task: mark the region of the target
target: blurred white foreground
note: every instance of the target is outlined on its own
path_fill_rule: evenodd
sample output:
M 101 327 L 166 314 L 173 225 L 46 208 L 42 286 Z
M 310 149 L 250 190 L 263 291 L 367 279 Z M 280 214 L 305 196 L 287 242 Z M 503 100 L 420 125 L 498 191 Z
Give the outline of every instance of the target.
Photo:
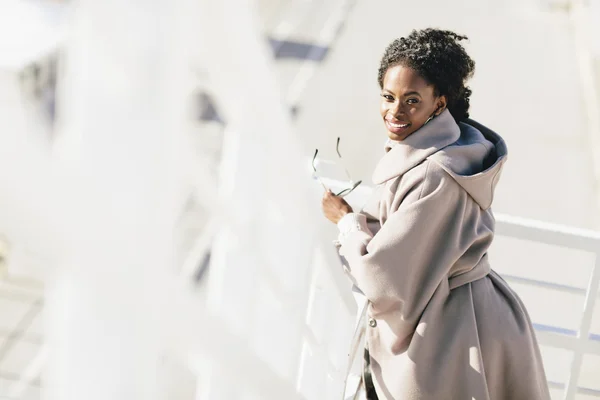
M 34 271 L 20 269 L 20 259 L 40 267 L 45 283 L 45 347 L 21 380 L 7 385 L 7 398 L 22 398 L 29 383 L 45 364 L 41 382 L 43 399 L 145 399 L 341 398 L 356 306 L 340 269 L 328 268 L 337 261 L 330 239 L 319 233 L 318 212 L 312 205 L 319 197 L 306 178 L 305 162 L 291 133 L 288 110 L 279 101 L 278 89 L 270 73 L 270 57 L 248 3 L 239 1 L 203 2 L 169 0 L 148 2 L 82 1 L 74 5 L 72 31 L 64 49 L 64 62 L 61 66 L 58 111 L 52 140 L 28 128 L 13 95 L 2 102 L 2 167 L 3 197 L 2 231 L 10 241 L 9 273 L 13 276 Z M 193 152 L 194 112 L 199 70 L 208 71 L 212 88 L 228 119 L 219 185 L 210 172 L 211 164 Z M 197 232 L 191 243 L 180 228 L 191 204 L 195 209 Z M 209 270 L 200 271 L 211 248 Z M 19 79 L 13 79 L 15 94 L 19 93 Z M 36 264 L 25 253 L 40 257 Z

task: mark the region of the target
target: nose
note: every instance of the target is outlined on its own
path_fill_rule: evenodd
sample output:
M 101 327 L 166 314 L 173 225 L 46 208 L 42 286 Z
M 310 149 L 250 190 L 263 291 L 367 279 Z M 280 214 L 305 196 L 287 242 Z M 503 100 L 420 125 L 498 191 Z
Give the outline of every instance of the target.
M 388 110 L 394 117 L 397 117 L 404 114 L 404 109 L 403 111 L 402 103 L 399 101 L 394 101 L 396 102 L 390 104 L 390 106 Z

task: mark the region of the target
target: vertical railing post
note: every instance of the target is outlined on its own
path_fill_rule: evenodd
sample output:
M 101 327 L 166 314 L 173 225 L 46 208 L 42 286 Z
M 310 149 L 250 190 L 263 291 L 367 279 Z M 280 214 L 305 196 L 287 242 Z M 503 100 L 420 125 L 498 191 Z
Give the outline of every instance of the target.
M 566 400 L 570 400 L 574 399 L 577 392 L 579 377 L 583 360 L 583 356 L 585 352 L 585 344 L 589 338 L 591 324 L 593 316 L 594 307 L 598 296 L 598 292 L 600 284 L 600 245 L 595 254 L 596 255 L 595 264 L 591 274 L 586 294 L 584 305 L 582 318 L 578 334 L 578 340 L 577 347 L 574 351 L 571 367 L 564 398 Z

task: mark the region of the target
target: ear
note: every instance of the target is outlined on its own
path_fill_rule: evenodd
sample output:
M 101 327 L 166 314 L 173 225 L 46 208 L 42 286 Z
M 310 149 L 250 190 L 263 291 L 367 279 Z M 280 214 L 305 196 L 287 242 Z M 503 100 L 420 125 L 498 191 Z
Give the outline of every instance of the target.
M 436 116 L 440 115 L 446 108 L 447 106 L 447 97 L 444 95 L 443 95 L 439 97 L 437 101 L 437 107 L 435 113 Z

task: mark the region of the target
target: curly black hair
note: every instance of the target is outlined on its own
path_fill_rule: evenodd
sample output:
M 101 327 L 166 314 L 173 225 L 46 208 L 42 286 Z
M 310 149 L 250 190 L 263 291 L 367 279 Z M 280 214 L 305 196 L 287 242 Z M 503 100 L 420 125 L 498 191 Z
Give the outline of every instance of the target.
M 450 31 L 429 28 L 422 30 L 413 30 L 408 36 L 394 40 L 386 49 L 381 61 L 378 73 L 378 83 L 382 89 L 385 74 L 389 68 L 398 65 L 402 65 L 413 69 L 424 79 L 434 86 L 436 96 L 445 95 L 448 103 L 447 107 L 456 121 L 461 121 L 469 117 L 469 98 L 472 92 L 464 83 L 474 74 L 475 63 L 469 56 L 460 42 L 468 38 Z

